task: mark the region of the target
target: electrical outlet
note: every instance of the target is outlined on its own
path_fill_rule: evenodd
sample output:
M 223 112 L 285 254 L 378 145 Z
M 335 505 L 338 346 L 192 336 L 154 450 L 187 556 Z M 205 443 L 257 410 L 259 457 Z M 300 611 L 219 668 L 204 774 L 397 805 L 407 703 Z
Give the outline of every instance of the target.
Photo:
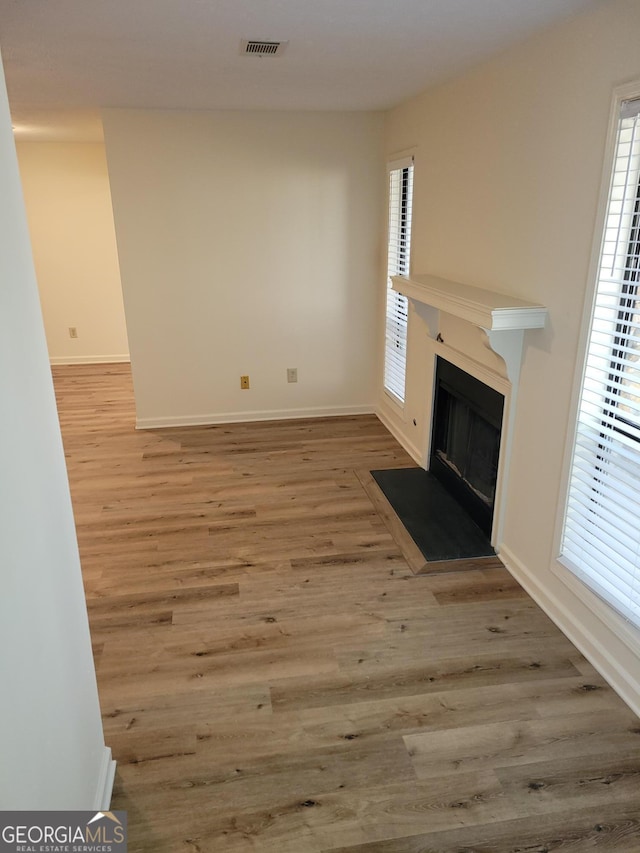
M 287 368 L 287 383 L 297 383 L 298 379 L 297 368 Z
M 249 376 L 248 375 L 244 375 L 240 377 L 240 385 L 241 389 L 246 390 L 250 388 Z
M 77 328 L 75 327 L 69 327 L 68 332 L 69 330 L 69 337 L 73 339 L 74 339 L 78 337 Z

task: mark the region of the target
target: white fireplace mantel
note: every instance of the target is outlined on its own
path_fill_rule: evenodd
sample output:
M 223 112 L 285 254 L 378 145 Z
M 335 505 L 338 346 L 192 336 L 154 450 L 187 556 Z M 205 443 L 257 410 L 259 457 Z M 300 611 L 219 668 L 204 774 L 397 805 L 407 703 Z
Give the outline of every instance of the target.
M 410 299 L 418 313 L 427 323 L 431 337 L 437 338 L 440 311 L 462 319 L 478 327 L 485 334 L 488 346 L 505 361 L 508 377 L 513 384 L 517 383 L 520 371 L 524 334 L 526 330 L 544 328 L 548 310 L 542 305 L 528 302 L 519 298 L 447 280 L 431 275 L 393 276 L 393 289 Z

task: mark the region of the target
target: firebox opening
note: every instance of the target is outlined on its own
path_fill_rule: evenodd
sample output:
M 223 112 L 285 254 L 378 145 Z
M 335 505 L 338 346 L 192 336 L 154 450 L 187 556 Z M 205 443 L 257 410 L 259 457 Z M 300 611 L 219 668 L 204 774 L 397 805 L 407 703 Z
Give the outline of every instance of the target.
M 490 537 L 493 519 L 504 402 L 504 396 L 446 360 L 437 357 L 431 454 L 429 470 L 464 508 L 482 530 Z

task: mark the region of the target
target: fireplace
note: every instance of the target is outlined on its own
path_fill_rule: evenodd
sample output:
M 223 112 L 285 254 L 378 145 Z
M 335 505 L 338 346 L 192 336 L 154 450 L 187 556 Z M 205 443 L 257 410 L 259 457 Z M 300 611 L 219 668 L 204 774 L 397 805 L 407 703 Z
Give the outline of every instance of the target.
M 440 359 L 449 352 L 456 363 L 468 364 L 473 374 L 491 383 L 489 392 L 498 387 L 503 393 L 493 392 L 497 404 L 487 418 L 472 399 L 470 409 L 493 428 L 491 444 L 499 444 L 500 465 L 496 480 L 497 463 L 492 452 L 491 461 L 479 467 L 490 470 L 490 489 L 486 492 L 486 474 L 480 476 L 481 488 L 477 487 L 476 476 L 481 454 L 477 452 L 472 453 L 474 471 L 458 478 L 457 490 L 475 509 L 484 529 L 491 532 L 491 540 L 497 551 L 501 548 L 509 483 L 509 468 L 513 441 L 518 390 L 526 336 L 530 330 L 544 329 L 548 310 L 543 306 L 508 294 L 448 280 L 429 274 L 412 274 L 408 276 L 392 276 L 393 289 L 408 298 L 416 325 L 421 322 L 432 344 L 434 356 Z M 448 448 L 437 442 L 435 447 L 408 445 L 409 452 L 422 464 L 429 460 L 429 470 L 438 470 L 450 485 L 461 465 L 449 456 Z M 403 441 L 405 427 L 397 422 L 395 412 L 383 409 L 381 415 L 388 426 Z M 480 337 L 468 334 L 461 341 L 460 330 L 465 324 L 480 331 Z M 441 405 L 446 409 L 446 393 L 468 402 L 469 394 L 457 394 L 445 388 Z M 485 347 L 492 353 L 491 362 L 486 359 Z M 476 490 L 483 494 L 479 501 L 473 499 Z M 439 427 L 437 431 L 440 438 L 445 427 Z M 480 429 L 477 424 L 471 431 L 477 433 Z M 454 340 L 447 344 L 450 332 Z M 430 432 L 435 439 L 435 429 Z
M 495 390 L 441 357 L 437 357 L 433 417 L 432 439 L 429 469 L 464 508 L 482 530 L 491 538 L 496 489 L 504 403 L 504 396 Z

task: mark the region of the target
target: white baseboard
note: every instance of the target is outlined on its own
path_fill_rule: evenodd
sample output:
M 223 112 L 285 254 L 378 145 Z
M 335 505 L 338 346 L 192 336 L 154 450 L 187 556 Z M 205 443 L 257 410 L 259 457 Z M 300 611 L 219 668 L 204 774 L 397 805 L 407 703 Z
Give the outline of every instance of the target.
M 414 460 L 418 465 L 422 467 L 422 455 L 419 449 L 407 439 L 405 435 L 399 430 L 394 422 L 387 417 L 383 409 L 378 408 L 375 413 L 379 419 L 392 435 L 398 442 Z
M 111 749 L 105 745 L 93 809 L 97 811 L 109 811 L 111 800 L 116 768 L 116 761 L 112 759 Z
M 606 636 L 599 637 L 586 625 L 550 590 L 538 580 L 532 571 L 519 560 L 505 545 L 498 547 L 498 554 L 511 574 L 610 685 L 635 714 L 640 715 L 640 681 L 631 673 L 622 667 L 606 643 Z M 624 643 L 612 634 L 605 624 L 599 621 L 597 626 L 602 628 L 602 634 L 609 633 L 612 643 Z
M 269 410 L 210 414 L 202 415 L 169 416 L 154 418 L 137 418 L 136 423 L 136 429 L 149 429 L 223 424 L 262 421 L 303 419 L 345 416 L 367 414 L 373 414 L 375 409 L 374 404 L 357 406 L 315 407 L 301 409 Z
M 50 357 L 50 365 L 90 364 L 113 363 L 130 363 L 130 358 L 129 354 L 122 354 L 120 355 L 81 356 L 72 356 Z

